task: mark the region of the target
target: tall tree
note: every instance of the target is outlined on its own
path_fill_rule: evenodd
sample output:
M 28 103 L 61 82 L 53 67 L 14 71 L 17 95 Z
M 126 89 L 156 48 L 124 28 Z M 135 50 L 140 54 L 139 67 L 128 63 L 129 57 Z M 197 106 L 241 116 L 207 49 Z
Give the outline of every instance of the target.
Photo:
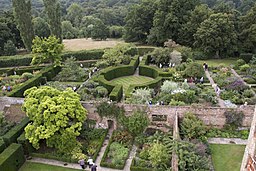
M 50 27 L 51 33 L 51 34 L 56 36 L 60 41 L 61 43 L 62 41 L 62 37 L 61 20 L 61 15 L 60 2 L 59 4 L 58 0 L 43 0 L 46 12 L 47 12 L 48 18 L 48 22 Z
M 32 52 L 34 55 L 31 64 L 40 64 L 45 62 L 49 62 L 52 64 L 56 65 L 60 65 L 61 61 L 61 57 L 60 55 L 63 49 L 64 49 L 64 45 L 59 43 L 61 41 L 54 36 L 50 36 L 47 38 L 42 38 L 36 37 L 33 41 Z
M 256 2 L 255 5 L 248 11 L 246 15 L 241 17 L 240 20 L 240 31 L 239 38 L 241 42 L 241 46 L 243 51 L 247 52 L 251 52 L 256 53 Z
M 196 33 L 197 29 L 204 20 L 206 19 L 213 13 L 211 9 L 205 4 L 201 4 L 201 5 L 195 7 L 195 8 L 191 13 L 189 21 L 187 23 L 183 24 L 179 35 L 178 42 L 184 45 L 192 47 L 195 40 L 194 39 L 193 35 Z
M 13 3 L 14 15 L 18 25 L 18 29 L 20 30 L 20 34 L 22 38 L 26 48 L 29 51 L 31 51 L 32 45 L 32 41 L 34 38 L 34 32 L 32 24 L 31 5 L 31 1 L 29 0 L 13 0 L 12 3 Z
M 29 89 L 24 92 L 25 100 L 22 108 L 26 113 L 26 114 L 32 122 L 27 125 L 25 129 L 25 135 L 34 148 L 38 149 L 40 146 L 40 140 L 45 140 L 48 147 L 52 147 L 57 149 L 60 154 L 65 155 L 71 155 L 74 149 L 82 145 L 77 141 L 76 137 L 80 135 L 80 130 L 82 129 L 82 125 L 86 118 L 87 112 L 80 102 L 80 96 L 76 93 L 70 88 L 69 88 L 64 91 L 60 91 L 51 87 L 44 86 L 39 88 L 35 87 Z
M 195 6 L 199 4 L 199 0 L 189 0 L 191 1 L 183 0 L 160 0 L 159 3 L 158 8 L 155 14 L 153 23 L 153 27 L 150 31 L 150 36 L 149 34 L 148 39 L 149 43 L 153 44 L 162 45 L 166 40 L 171 39 L 172 39 L 177 42 L 178 40 L 179 34 L 183 34 L 180 32 L 182 25 L 183 24 L 189 21 L 189 17 L 192 10 L 194 10 Z
M 145 43 L 147 38 L 147 34 L 148 36 L 150 32 L 150 29 L 153 25 L 153 20 L 154 14 L 156 10 L 156 1 L 152 0 L 143 0 L 140 4 L 134 5 L 131 7 L 125 19 L 126 23 L 125 28 L 125 32 L 124 39 L 129 42 L 131 42 L 140 41 Z
M 207 19 L 203 22 L 202 22 L 195 35 L 194 34 L 195 40 L 195 46 L 202 49 L 204 52 L 211 53 L 215 53 L 219 59 L 220 55 L 225 55 L 230 51 L 234 50 L 234 49 L 236 45 L 237 36 L 235 30 L 234 24 L 231 18 L 228 14 L 218 13 L 217 14 L 213 14 Z
M 50 35 L 50 30 L 48 24 L 44 19 L 40 17 L 37 17 L 32 20 L 34 28 L 35 35 L 39 37 L 49 37 Z
M 83 14 L 83 10 L 82 6 L 76 3 L 72 3 L 67 10 L 67 19 L 71 22 L 74 27 L 79 27 L 82 20 Z
M 8 40 L 13 40 L 13 34 L 12 36 L 11 31 L 8 27 L 7 24 L 3 23 L 0 23 L 0 55 L 4 55 L 4 48 L 5 42 L 6 44 Z

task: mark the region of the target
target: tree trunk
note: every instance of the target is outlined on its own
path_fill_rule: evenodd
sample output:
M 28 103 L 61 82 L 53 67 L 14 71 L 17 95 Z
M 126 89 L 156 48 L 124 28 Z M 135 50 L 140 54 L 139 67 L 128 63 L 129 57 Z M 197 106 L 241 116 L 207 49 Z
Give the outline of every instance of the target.
M 219 53 L 220 55 L 220 51 L 218 50 L 217 50 L 215 55 L 216 56 L 214 57 L 219 59 L 220 58 Z

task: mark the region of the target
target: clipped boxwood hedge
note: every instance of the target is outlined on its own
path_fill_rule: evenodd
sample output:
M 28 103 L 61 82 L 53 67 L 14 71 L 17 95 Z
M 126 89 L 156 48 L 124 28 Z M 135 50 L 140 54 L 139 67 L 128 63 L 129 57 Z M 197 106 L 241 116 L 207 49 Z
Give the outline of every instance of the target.
M 0 170 L 3 171 L 15 171 L 19 170 L 20 167 L 24 164 L 25 160 L 25 159 L 22 147 L 20 144 L 17 144 L 13 143 L 0 154 Z
M 139 75 L 145 76 L 153 78 L 157 78 L 159 75 L 158 71 L 155 69 L 149 66 L 144 65 L 140 65 L 139 68 Z
M 6 147 L 5 143 L 2 137 L 0 137 L 0 153 L 2 153 Z
M 133 158 L 130 168 L 130 171 L 156 171 L 156 170 L 152 168 L 148 168 L 144 167 L 135 166 L 136 164 L 136 160 Z
M 28 155 L 35 151 L 35 150 L 32 145 L 30 142 L 29 144 L 29 142 L 25 137 L 25 132 L 23 132 L 17 139 L 18 144 L 21 144 L 23 148 L 24 154 L 27 155 Z
M 115 86 L 115 87 L 111 92 L 109 95 L 110 99 L 113 101 L 120 101 L 122 99 L 123 93 L 123 86 L 122 85 L 119 85 Z
M 57 156 L 52 153 L 47 153 L 41 154 L 43 153 L 38 153 L 34 152 L 34 153 L 29 154 L 33 157 L 45 158 L 46 159 L 51 159 L 60 161 L 73 163 L 77 163 L 77 160 L 73 159 L 72 159 L 69 157 L 63 156 L 65 155 L 61 156 Z
M 68 58 L 73 57 L 77 60 L 83 61 L 84 60 L 91 60 L 100 59 L 104 53 L 104 49 L 96 49 L 94 50 L 83 50 L 79 51 L 65 52 L 62 54 L 61 55 L 62 59 L 64 60 Z M 5 56 L 1 56 L 0 59 L 0 67 L 6 67 L 23 66 L 27 66 L 31 63 L 33 56 L 32 54 L 28 54 L 26 55 Z
M 142 56 L 153 51 L 155 48 L 153 47 L 138 47 L 138 55 Z
M 27 125 L 29 122 L 29 118 L 27 117 L 25 118 L 17 125 L 12 128 L 3 136 L 2 137 L 6 145 L 7 146 L 12 143 L 13 143 L 17 142 L 17 138 L 21 135 L 24 130 L 24 129 Z
M 108 133 L 108 129 L 106 129 L 105 132 L 104 136 L 101 137 L 100 142 L 97 148 L 96 147 L 96 151 L 93 156 L 93 158 L 92 156 L 93 161 L 96 161 L 98 155 L 101 149 L 101 147 L 102 147 L 106 137 Z
M 56 66 L 58 67 L 49 66 L 51 67 L 47 67 L 41 70 L 39 74 L 38 74 L 32 78 L 28 80 L 19 86 L 18 86 L 9 93 L 8 94 L 9 97 L 23 97 L 24 92 L 28 89 L 34 86 L 37 86 L 45 84 L 47 80 L 49 81 L 53 78 L 60 72 L 61 68 L 62 67 Z

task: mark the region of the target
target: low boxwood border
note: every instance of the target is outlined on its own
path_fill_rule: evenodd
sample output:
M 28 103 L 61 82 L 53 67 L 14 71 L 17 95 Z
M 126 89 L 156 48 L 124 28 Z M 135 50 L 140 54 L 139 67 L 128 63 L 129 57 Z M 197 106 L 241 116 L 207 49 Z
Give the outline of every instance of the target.
M 152 168 L 148 168 L 136 166 L 135 165 L 136 162 L 134 158 L 133 159 L 130 167 L 130 171 L 156 171 L 156 170 Z
M 38 74 L 32 78 L 28 80 L 19 86 L 18 86 L 13 90 L 10 93 L 6 94 L 10 97 L 23 97 L 24 92 L 28 89 L 34 86 L 37 86 L 45 84 L 46 82 L 51 80 L 53 78 L 61 71 L 61 67 L 57 66 L 58 67 L 51 66 L 42 69 L 39 74 Z
M 7 146 L 12 143 L 13 143 L 17 142 L 17 138 L 21 135 L 24 130 L 24 129 L 27 125 L 29 122 L 29 118 L 27 117 L 25 118 L 17 125 L 12 128 L 3 136 L 2 137 L 6 145 Z
M 3 171 L 14 171 L 19 170 L 20 167 L 24 164 L 25 160 L 24 154 L 23 152 L 22 145 L 13 143 L 5 149 L 0 155 L 0 170 Z
M 105 129 L 105 133 L 104 136 L 101 137 L 99 145 L 96 150 L 96 151 L 93 156 L 93 158 L 92 156 L 93 161 L 97 161 L 96 160 L 102 147 L 108 133 L 108 129 Z
M 0 153 L 2 153 L 6 147 L 6 145 L 2 137 L 0 137 Z

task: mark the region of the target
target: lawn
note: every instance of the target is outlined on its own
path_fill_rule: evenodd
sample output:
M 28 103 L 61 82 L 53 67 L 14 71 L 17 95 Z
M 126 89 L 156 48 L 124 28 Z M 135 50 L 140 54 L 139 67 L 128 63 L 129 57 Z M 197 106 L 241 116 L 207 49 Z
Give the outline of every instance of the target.
M 219 66 L 217 65 L 223 64 L 225 66 L 230 66 L 232 64 L 234 65 L 237 59 L 238 61 L 238 58 L 229 58 L 227 59 L 217 59 L 201 60 L 196 60 L 196 62 L 202 65 L 203 65 L 204 61 L 205 62 L 207 63 L 209 67 L 214 66 Z
M 63 168 L 65 167 L 54 166 L 45 164 L 37 163 L 30 162 L 26 162 L 20 169 L 19 171 L 78 171 L 77 169 Z
M 90 39 L 91 38 L 87 39 L 83 38 L 84 39 L 67 39 L 63 40 L 63 43 L 65 47 L 64 50 L 67 51 L 71 51 L 88 50 L 96 49 L 109 48 L 114 47 L 116 45 L 120 43 L 124 43 L 124 41 L 117 39 L 109 39 L 101 41 L 98 41 Z
M 215 171 L 239 171 L 240 169 L 241 164 L 245 148 L 245 146 L 243 145 L 226 145 L 214 144 L 210 144 L 210 148 L 212 153 L 212 158 Z
M 148 82 L 153 80 L 152 78 L 143 76 L 126 76 L 124 77 L 120 77 L 112 80 L 110 81 L 116 84 L 120 84 L 123 85 L 124 93 L 127 90 L 130 85 L 135 84 L 140 84 Z

